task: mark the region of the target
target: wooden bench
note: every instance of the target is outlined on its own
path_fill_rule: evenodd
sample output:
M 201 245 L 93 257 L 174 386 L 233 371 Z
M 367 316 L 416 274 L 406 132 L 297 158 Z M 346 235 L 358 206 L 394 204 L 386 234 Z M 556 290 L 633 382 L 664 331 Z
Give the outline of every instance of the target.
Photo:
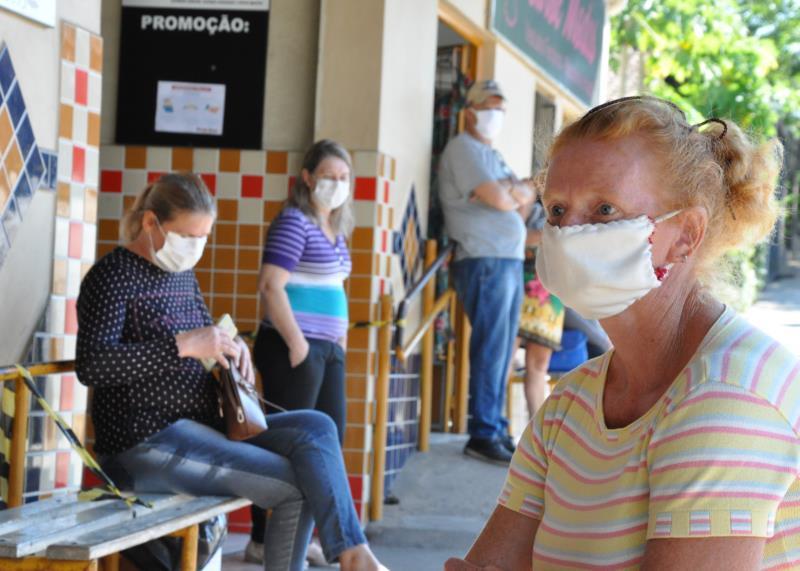
M 10 571 L 35 570 L 72 571 L 96 571 L 102 558 L 104 571 L 117 571 L 119 564 L 119 552 L 157 538 L 172 535 L 184 537 L 181 570 L 191 571 L 195 570 L 199 523 L 217 515 L 248 506 L 251 502 L 242 498 L 208 496 L 202 497 L 166 494 L 141 494 L 139 498 L 152 503 L 152 508 L 136 505 L 129 507 L 122 500 L 79 501 L 75 495 L 71 494 L 32 503 L 0 512 L 0 569 Z
M 137 496 L 153 504 L 152 508 L 136 505 L 130 507 L 122 500 L 79 501 L 76 494 L 65 494 L 23 505 L 23 487 L 30 393 L 14 367 L 0 367 L 0 382 L 16 382 L 15 405 L 9 463 L 9 509 L 0 511 L 0 571 L 98 571 L 100 560 L 104 571 L 117 571 L 119 567 L 119 551 L 168 535 L 184 537 L 181 571 L 194 571 L 196 567 L 198 524 L 218 514 L 231 512 L 250 505 L 248 499 L 216 496 L 195 497 L 176 494 L 146 494 Z M 34 376 L 74 372 L 74 362 L 67 361 L 32 365 L 28 368 Z

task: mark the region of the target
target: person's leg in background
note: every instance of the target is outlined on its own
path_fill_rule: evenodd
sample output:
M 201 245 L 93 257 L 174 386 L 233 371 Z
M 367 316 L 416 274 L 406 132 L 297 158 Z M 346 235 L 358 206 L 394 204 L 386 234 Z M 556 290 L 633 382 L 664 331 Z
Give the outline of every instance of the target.
M 526 367 L 524 387 L 527 406 L 530 418 L 533 417 L 544 402 L 546 395 L 546 384 L 550 360 L 553 350 L 538 343 L 531 342 L 527 342 L 525 348 L 525 357 Z
M 455 263 L 452 270 L 454 286 L 472 327 L 469 349 L 470 368 L 469 391 L 470 395 L 468 431 L 471 437 L 464 450 L 466 454 L 489 462 L 508 463 L 511 455 L 498 438 L 498 429 L 501 425 L 501 408 L 503 404 L 503 396 L 498 397 L 504 386 L 511 349 L 507 344 L 507 324 L 499 317 L 507 315 L 510 304 L 509 295 L 502 290 L 505 284 L 497 275 L 501 260 L 490 258 L 469 258 Z
M 511 454 L 515 449 L 514 442 L 509 433 L 509 420 L 503 416 L 504 404 L 507 397 L 507 386 L 514 353 L 517 346 L 517 338 L 519 331 L 520 310 L 524 293 L 523 284 L 523 272 L 522 261 L 510 259 L 500 259 L 498 265 L 496 276 L 498 291 L 504 292 L 506 305 L 500 315 L 507 315 L 506 324 L 505 339 L 503 345 L 506 349 L 504 366 L 506 370 L 498 384 L 497 402 L 497 437 Z
M 255 344 L 253 354 L 256 367 L 261 376 L 264 398 L 288 410 L 311 409 L 315 408 L 322 383 L 325 364 L 325 357 L 319 350 L 318 344 L 312 340 L 309 344 L 309 353 L 306 359 L 296 367 L 292 368 L 289 359 L 288 347 L 276 329 L 263 327 L 259 331 Z M 245 550 L 245 560 L 252 562 L 261 562 L 263 550 L 261 544 L 265 533 L 267 513 L 254 503 L 251 507 L 251 518 L 252 522 L 251 539 Z

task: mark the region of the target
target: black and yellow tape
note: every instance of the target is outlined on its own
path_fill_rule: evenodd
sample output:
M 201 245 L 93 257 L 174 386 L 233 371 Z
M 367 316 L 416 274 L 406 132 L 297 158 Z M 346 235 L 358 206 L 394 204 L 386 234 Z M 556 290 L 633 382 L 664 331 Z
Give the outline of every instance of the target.
M 17 370 L 35 399 L 46 413 L 53 421 L 92 474 L 102 481 L 106 488 L 95 488 L 82 491 L 78 496 L 81 501 L 92 501 L 104 499 L 121 499 L 130 507 L 136 504 L 146 507 L 153 507 L 150 503 L 133 496 L 124 496 L 111 479 L 102 469 L 97 462 L 83 445 L 78 437 L 57 411 L 52 408 L 39 391 L 30 372 L 24 366 L 16 365 Z

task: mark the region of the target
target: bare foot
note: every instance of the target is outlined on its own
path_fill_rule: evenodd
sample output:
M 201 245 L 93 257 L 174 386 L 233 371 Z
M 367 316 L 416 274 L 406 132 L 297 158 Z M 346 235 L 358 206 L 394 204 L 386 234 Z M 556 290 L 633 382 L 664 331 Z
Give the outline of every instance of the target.
M 367 544 L 360 544 L 356 546 L 346 550 L 339 555 L 340 571 L 390 571 L 380 563 L 372 552 Z

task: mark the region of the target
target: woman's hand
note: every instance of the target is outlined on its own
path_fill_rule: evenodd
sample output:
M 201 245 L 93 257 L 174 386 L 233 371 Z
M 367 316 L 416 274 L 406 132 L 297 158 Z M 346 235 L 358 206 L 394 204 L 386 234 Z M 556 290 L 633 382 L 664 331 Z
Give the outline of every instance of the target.
M 310 348 L 308 341 L 302 335 L 297 341 L 289 346 L 289 358 L 291 367 L 295 368 L 303 362 L 307 358 Z
M 450 558 L 445 562 L 444 571 L 506 571 L 501 568 L 493 565 L 485 566 L 477 566 L 462 559 L 454 558 Z
M 249 348 L 244 340 L 240 337 L 236 337 L 235 342 L 241 351 L 238 359 L 234 362 L 241 375 L 244 380 L 251 385 L 255 385 L 255 375 L 253 367 L 252 360 Z
M 222 329 L 216 326 L 209 326 L 184 332 L 175 336 L 179 355 L 183 358 L 194 358 L 199 360 L 214 359 L 225 368 L 229 368 L 227 357 L 231 357 L 236 363 L 240 359 L 241 349 L 233 339 Z

